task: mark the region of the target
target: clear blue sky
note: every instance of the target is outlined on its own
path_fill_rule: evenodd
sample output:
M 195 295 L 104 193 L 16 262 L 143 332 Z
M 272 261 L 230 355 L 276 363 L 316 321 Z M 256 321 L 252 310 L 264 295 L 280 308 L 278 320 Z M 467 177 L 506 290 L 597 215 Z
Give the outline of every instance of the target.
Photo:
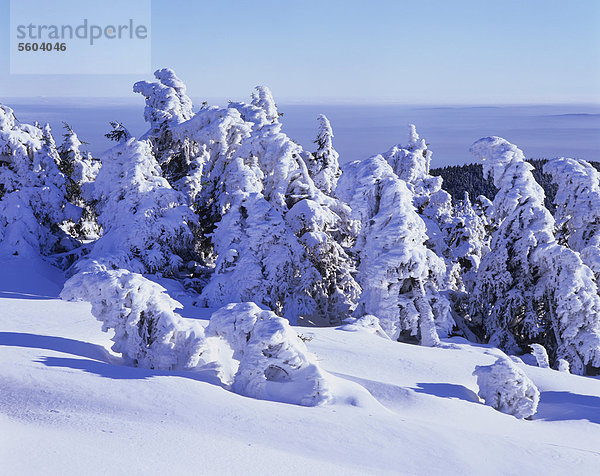
M 600 102 L 600 0 L 316 0 L 191 1 L 179 0 L 152 0 L 152 67 L 172 67 L 188 86 L 188 93 L 195 98 L 244 98 L 257 83 L 270 86 L 279 102 L 388 102 L 440 104 L 447 103 L 551 103 Z M 0 96 L 130 96 L 132 82 L 146 77 L 123 75 L 9 75 L 9 0 L 0 0 Z

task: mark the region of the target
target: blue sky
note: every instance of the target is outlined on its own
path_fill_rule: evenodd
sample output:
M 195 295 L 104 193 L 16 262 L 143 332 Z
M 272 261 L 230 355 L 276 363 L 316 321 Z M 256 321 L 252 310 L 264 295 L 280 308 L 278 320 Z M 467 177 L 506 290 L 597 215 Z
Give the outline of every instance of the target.
M 195 98 L 245 98 L 257 83 L 270 86 L 279 102 L 338 103 L 370 103 L 393 102 L 415 104 L 567 103 L 600 102 L 600 1 L 596 0 L 451 0 L 360 0 L 302 0 L 206 1 L 152 0 L 152 68 L 172 67 L 188 86 L 188 93 Z M 0 97 L 23 96 L 132 96 L 131 86 L 134 81 L 152 77 L 140 75 L 9 75 L 9 0 L 0 0 Z

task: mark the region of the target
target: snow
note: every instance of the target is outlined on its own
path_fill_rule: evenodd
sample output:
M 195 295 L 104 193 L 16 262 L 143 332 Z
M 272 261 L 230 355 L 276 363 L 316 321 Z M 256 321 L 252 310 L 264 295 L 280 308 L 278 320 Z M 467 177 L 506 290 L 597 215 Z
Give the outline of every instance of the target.
M 472 344 L 460 338 L 443 339 L 443 347 L 428 348 L 385 340 L 367 328 L 348 332 L 338 328 L 296 328 L 324 371 L 334 376 L 333 389 L 341 397 L 329 404 L 310 407 L 250 398 L 228 391 L 211 372 L 153 370 L 126 366 L 109 350 L 111 335 L 102 332 L 87 303 L 62 301 L 57 298 L 64 280 L 60 273 L 42 262 L 13 259 L 0 261 L 0 460 L 5 474 L 197 474 L 434 474 L 539 474 L 596 474 L 600 457 L 600 380 L 519 363 L 515 364 L 540 390 L 538 410 L 531 421 L 517 419 L 478 402 L 476 378 L 471 374 L 477 365 L 490 365 L 505 354 L 491 347 Z M 210 310 L 193 309 L 186 303 L 181 315 L 202 317 L 194 321 L 205 327 Z

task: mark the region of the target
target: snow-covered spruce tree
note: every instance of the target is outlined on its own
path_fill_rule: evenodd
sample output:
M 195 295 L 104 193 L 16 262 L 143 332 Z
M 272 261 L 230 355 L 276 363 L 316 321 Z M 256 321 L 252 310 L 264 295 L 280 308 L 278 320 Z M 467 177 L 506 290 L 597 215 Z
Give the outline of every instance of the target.
M 425 246 L 427 237 L 425 224 L 413 207 L 413 197 L 405 182 L 397 177 L 390 166 L 382 156 L 376 156 L 366 160 L 352 163 L 342 175 L 338 184 L 338 192 L 341 198 L 350 204 L 353 213 L 362 225 L 356 246 L 359 257 L 359 281 L 362 287 L 362 292 L 355 316 L 372 314 L 379 318 L 381 326 L 391 338 L 401 340 L 416 336 L 423 345 L 433 346 L 439 344 L 439 336 L 448 336 L 454 324 L 449 311 L 449 303 L 439 292 L 445 277 L 445 265 L 443 260 Z
M 86 271 L 78 273 L 67 281 L 61 293 L 61 298 L 67 300 L 83 300 L 91 302 L 93 315 L 102 323 L 102 331 L 114 330 L 112 350 L 121 354 L 127 364 L 145 368 L 170 370 L 193 368 L 203 363 L 202 354 L 207 350 L 207 346 L 202 326 L 184 323 L 182 318 L 173 311 L 182 305 L 167 295 L 164 288 L 140 275 L 123 269 L 109 270 L 105 267 L 94 264 Z
M 465 191 L 464 200 L 456 202 L 455 215 L 450 223 L 445 227 L 449 249 L 449 255 L 454 267 L 459 271 L 456 288 L 447 292 L 452 308 L 453 315 L 459 334 L 474 342 L 481 342 L 482 329 L 477 326 L 472 326 L 473 322 L 465 319 L 469 314 L 469 304 L 470 294 L 474 288 L 481 259 L 489 250 L 490 240 L 489 229 L 487 225 L 487 218 L 481 206 L 481 200 L 488 200 L 482 195 L 476 200 L 474 209 L 467 194 Z M 483 203 L 484 207 L 489 204 Z
M 98 221 L 103 228 L 104 234 L 94 245 L 88 257 L 114 268 L 123 268 L 137 273 L 158 272 L 169 274 L 176 273 L 193 250 L 193 238 L 189 226 L 196 218 L 184 201 L 183 196 L 172 188 L 161 175 L 161 171 L 147 141 L 141 141 L 131 138 L 104 153 L 101 158 L 102 166 L 90 191 L 91 197 L 97 201 Z
M 231 388 L 236 392 L 251 397 L 310 406 L 327 403 L 333 399 L 333 392 L 326 375 L 320 368 L 314 355 L 310 354 L 305 345 L 286 320 L 279 317 L 271 311 L 263 310 L 250 301 L 245 303 L 230 304 L 214 312 L 206 329 L 206 335 L 220 337 L 230 344 L 233 351 L 233 358 L 240 362 Z
M 305 287 L 289 294 L 276 292 L 276 300 L 262 299 L 257 301 L 277 312 L 289 309 L 285 316 L 296 322 L 301 316 L 304 322 L 319 325 L 337 324 L 353 310 L 360 289 L 352 277 L 353 263 L 343 247 L 356 226 L 350 218 L 350 211 L 347 205 L 319 191 L 310 177 L 303 158 L 307 154 L 283 133 L 270 92 L 264 87 L 255 92 L 253 104 L 231 103 L 227 109 L 207 108 L 200 110 L 194 118 L 174 128 L 174 137 L 179 139 L 188 138 L 195 146 L 192 157 L 202 162 L 202 182 L 196 197 L 196 207 L 205 236 L 211 236 L 211 247 L 205 243 L 200 247 L 208 264 L 214 249 L 217 254 L 230 249 L 237 251 L 253 249 L 257 244 L 244 242 L 254 238 L 243 232 L 239 241 L 231 241 L 228 233 L 214 231 L 217 224 L 228 222 L 227 214 L 237 215 L 239 208 L 249 194 L 259 194 L 273 210 L 266 210 L 261 203 L 261 212 L 283 221 L 280 227 L 275 227 L 273 233 L 284 238 L 299 253 L 292 268 L 303 267 L 311 272 L 299 283 Z M 216 270 L 205 296 L 215 305 L 227 304 L 229 291 L 215 291 L 224 287 L 222 273 L 229 273 L 241 265 L 240 259 L 225 266 L 222 256 L 217 258 Z M 232 290 L 241 293 L 236 300 L 249 300 L 246 289 Z M 297 306 L 297 295 L 310 302 L 310 306 Z M 267 259 L 269 255 L 259 254 L 251 258 Z M 281 239 L 274 236 L 260 239 L 267 241 Z M 291 288 L 296 289 L 299 280 L 295 278 Z M 280 297 L 292 300 L 285 305 Z M 260 232 L 269 234 L 271 230 L 265 229 Z M 308 261 L 300 265 L 299 260 Z M 246 195 L 238 196 L 236 191 Z
M 477 141 L 471 148 L 472 152 L 483 160 L 484 172 L 493 176 L 494 183 L 499 190 L 494 200 L 494 217 L 499 226 L 492 239 L 491 251 L 483 258 L 478 272 L 477 283 L 470 299 L 471 318 L 483 325 L 486 339 L 494 345 L 513 352 L 531 343 L 540 343 L 548 350 L 552 361 L 563 358 L 569 361 L 574 373 L 583 374 L 588 367 L 600 367 L 600 300 L 592 271 L 582 262 L 578 254 L 556 242 L 553 235 L 554 220 L 544 205 L 544 191 L 535 181 L 531 172 L 533 167 L 526 162 L 522 151 L 502 138 L 489 137 Z
M 132 136 L 128 129 L 120 122 L 114 121 L 110 121 L 111 130 L 105 134 L 105 137 L 110 140 L 119 143 L 123 142 L 131 138 Z
M 493 202 L 484 195 L 479 195 L 475 200 L 473 207 L 476 213 L 482 220 L 486 226 L 492 225 L 493 217 Z
M 489 249 L 491 242 L 491 238 L 497 227 L 493 214 L 493 202 L 484 195 L 479 195 L 472 204 L 474 210 L 476 214 L 481 220 L 484 226 L 485 232 L 485 236 L 484 245 L 486 249 Z
M 332 140 L 334 136 L 330 123 L 326 116 L 321 114 L 317 118 L 319 125 L 318 135 L 315 141 L 317 145 L 317 149 L 306 161 L 309 172 L 316 186 L 325 194 L 332 195 L 335 190 L 341 171 L 338 160 L 339 155 L 333 146 Z
M 202 109 L 191 119 L 173 128 L 173 137 L 178 141 L 189 145 L 187 152 L 190 166 L 188 175 L 182 178 L 177 185 L 184 194 L 198 216 L 198 227 L 200 231 L 197 235 L 197 249 L 205 264 L 214 261 L 214 253 L 211 235 L 223 215 L 230 205 L 231 196 L 235 191 L 256 192 L 262 191 L 261 174 L 254 157 L 250 157 L 240 165 L 237 161 L 236 152 L 243 139 L 247 138 L 250 134 L 252 124 L 245 122 L 238 111 L 232 108 L 207 107 Z M 239 180 L 249 180 L 245 185 Z
M 10 108 L 0 105 L 0 255 L 47 255 L 68 250 L 76 245 L 60 227 L 67 220 L 77 220 L 80 213 L 78 208 L 68 203 L 64 176 L 60 171 L 58 165 L 60 160 L 49 126 L 43 128 L 19 123 Z
M 216 307 L 231 302 L 253 301 L 270 309 L 294 323 L 301 317 L 312 316 L 317 308 L 315 297 L 320 283 L 320 275 L 312 265 L 296 236 L 286 223 L 280 213 L 259 193 L 249 193 L 239 192 L 234 195 L 230 208 L 219 223 L 213 235 L 214 244 L 217 257 L 215 271 L 201 295 L 207 306 Z
M 536 360 L 538 367 L 543 368 L 550 368 L 548 355 L 546 349 L 540 344 L 534 343 L 529 345 L 532 351 L 532 354 Z
M 461 281 L 465 287 L 465 291 L 469 293 L 472 291 L 475 284 L 476 276 L 482 256 L 489 251 L 487 235 L 483 219 L 477 214 L 473 208 L 467 192 L 465 192 L 464 200 L 458 202 L 455 208 L 455 215 L 451 225 L 448 228 L 448 242 L 452 259 L 460 265 Z
M 554 182 L 559 186 L 554 200 L 557 207 L 555 217 L 557 224 L 557 240 L 575 251 L 579 252 L 584 263 L 591 268 L 595 274 L 597 283 L 600 277 L 600 173 L 586 161 L 568 158 L 558 158 L 547 163 L 544 167 L 544 171 L 552 176 Z
M 328 207 L 321 205 L 315 200 L 307 198 L 295 203 L 286 215 L 286 220 L 304 247 L 309 259 L 320 275 L 319 283 L 313 290 L 313 296 L 318 306 L 312 315 L 307 317 L 312 324 L 319 325 L 339 325 L 344 318 L 349 316 L 356 306 L 361 290 L 353 275 L 355 271 L 354 263 L 340 244 L 334 238 L 335 232 L 339 229 L 340 217 Z
M 500 357 L 494 364 L 487 366 L 477 366 L 473 373 L 477 378 L 479 389 L 478 396 L 484 400 L 485 404 L 491 406 L 501 412 L 509 414 L 519 418 L 528 418 L 534 415 L 537 410 L 540 393 L 536 386 L 518 366 L 505 357 Z
M 273 123 L 278 122 L 279 116 L 283 115 L 278 112 L 272 93 L 268 87 L 259 85 L 254 90 L 251 95 L 252 100 L 250 104 L 265 111 L 267 122 Z
M 76 222 L 67 224 L 65 227 L 73 237 L 89 240 L 97 239 L 100 234 L 100 228 L 97 223 L 97 219 L 91 203 L 87 202 L 83 197 L 82 187 L 93 182 L 100 168 L 100 161 L 96 160 L 88 153 L 84 153 L 79 149 L 83 144 L 70 126 L 64 122 L 65 132 L 63 142 L 58 150 L 60 157 L 59 168 L 65 176 L 67 197 L 70 202 L 82 209 L 81 218 Z
M 172 133 L 172 128 L 186 121 L 193 117 L 192 102 L 186 93 L 186 86 L 176 75 L 173 70 L 166 68 L 155 71 L 154 75 L 159 82 L 138 81 L 134 84 L 133 91 L 144 95 L 146 104 L 144 116 L 146 121 L 150 124 L 150 130 L 142 136 L 141 140 L 150 139 L 155 156 L 163 170 L 165 177 L 171 185 L 178 189 L 176 184 L 190 173 L 191 167 L 187 150 L 190 146 L 188 142 L 174 140 Z
M 413 194 L 413 203 L 418 213 L 423 219 L 427 227 L 427 246 L 435 252 L 438 256 L 443 257 L 446 263 L 447 287 L 456 290 L 461 289 L 459 266 L 453 259 L 448 243 L 448 230 L 453 226 L 453 209 L 451 195 L 442 188 L 443 178 L 430 175 L 430 166 L 432 154 L 424 139 L 420 138 L 415 127 L 412 123 L 409 127 L 408 145 L 396 145 L 382 155 L 390 165 L 396 175 L 406 183 L 409 189 Z
M 272 124 L 268 119 L 270 115 L 274 117 L 273 102 L 269 100 L 267 109 L 258 112 L 256 105 L 232 104 L 247 120 L 256 118 L 251 135 L 239 146 L 238 155 L 247 158 L 257 157 L 256 164 L 262 173 L 263 195 L 281 214 L 294 231 L 305 248 L 312 264 L 321 274 L 321 285 L 313 296 L 317 304 L 316 312 L 311 316 L 303 316 L 315 325 L 327 325 L 338 324 L 354 309 L 359 292 L 359 288 L 352 275 L 354 267 L 352 258 L 347 254 L 345 247 L 353 240 L 357 227 L 356 222 L 351 219 L 349 207 L 337 199 L 316 188 L 305 162 L 311 156 L 281 132 L 281 124 L 275 120 Z

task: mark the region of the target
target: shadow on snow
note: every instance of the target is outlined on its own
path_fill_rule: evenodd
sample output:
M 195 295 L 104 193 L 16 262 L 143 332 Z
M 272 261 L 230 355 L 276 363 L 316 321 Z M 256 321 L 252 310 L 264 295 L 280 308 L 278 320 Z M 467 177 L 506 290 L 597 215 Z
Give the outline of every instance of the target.
M 417 383 L 417 387 L 412 389 L 418 393 L 422 393 L 443 398 L 451 398 L 460 399 L 465 401 L 479 403 L 479 399 L 476 393 L 462 385 L 446 383 Z
M 543 391 L 540 396 L 540 402 L 534 420 L 556 421 L 573 420 L 587 420 L 593 423 L 600 424 L 600 397 L 588 395 L 577 394 L 565 391 Z
M 74 355 L 82 358 L 43 357 L 39 362 L 49 367 L 61 367 L 79 370 L 106 378 L 115 379 L 147 379 L 159 376 L 173 376 L 182 377 L 223 387 L 225 387 L 217 376 L 215 370 L 211 368 L 189 371 L 171 371 L 147 369 L 123 365 L 123 360 L 119 357 L 111 355 L 103 346 L 99 345 L 61 337 L 11 332 L 0 332 L 0 345 L 49 350 Z

